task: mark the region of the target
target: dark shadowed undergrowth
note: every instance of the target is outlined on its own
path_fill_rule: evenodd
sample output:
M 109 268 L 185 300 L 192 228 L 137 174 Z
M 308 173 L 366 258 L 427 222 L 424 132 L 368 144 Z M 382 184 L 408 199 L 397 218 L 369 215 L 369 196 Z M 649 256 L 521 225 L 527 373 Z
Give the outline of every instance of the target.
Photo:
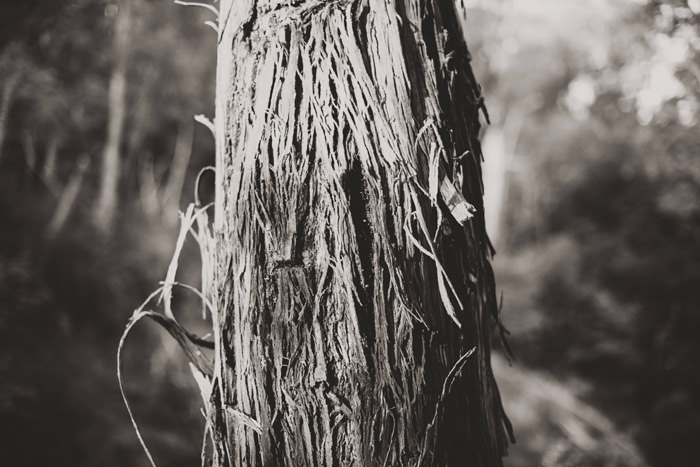
M 133 217 L 130 223 L 122 223 L 109 241 L 99 241 L 86 220 L 79 213 L 71 218 L 71 224 L 49 245 L 43 236 L 53 203 L 36 181 L 23 179 L 4 169 L 0 181 L 0 342 L 0 447 L 4 465 L 107 466 L 141 465 L 144 456 L 123 407 L 116 378 L 114 352 L 124 323 L 135 303 L 147 293 L 161 271 L 165 270 L 176 233 Z M 194 383 L 180 377 L 186 370 L 176 349 L 160 345 L 160 337 L 151 326 L 145 326 L 133 335 L 134 350 L 126 353 L 126 365 L 130 375 L 129 393 L 132 403 L 143 421 L 141 427 L 163 466 L 188 466 L 198 464 L 203 419 L 197 410 Z M 182 258 L 197 258 L 186 247 Z

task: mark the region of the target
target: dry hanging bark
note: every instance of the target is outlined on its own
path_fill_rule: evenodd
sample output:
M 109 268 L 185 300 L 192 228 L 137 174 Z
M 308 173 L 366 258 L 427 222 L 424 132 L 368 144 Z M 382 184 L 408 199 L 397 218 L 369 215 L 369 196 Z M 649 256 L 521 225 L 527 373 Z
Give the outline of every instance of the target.
M 469 64 L 469 56 L 453 2 L 440 0 L 344 0 L 332 1 L 220 0 L 216 112 L 217 170 L 215 219 L 216 267 L 213 290 L 215 357 L 209 418 L 214 466 L 408 465 L 499 466 L 507 447 L 507 424 L 490 364 L 490 335 L 498 316 L 490 248 L 484 226 L 478 133 L 482 98 Z

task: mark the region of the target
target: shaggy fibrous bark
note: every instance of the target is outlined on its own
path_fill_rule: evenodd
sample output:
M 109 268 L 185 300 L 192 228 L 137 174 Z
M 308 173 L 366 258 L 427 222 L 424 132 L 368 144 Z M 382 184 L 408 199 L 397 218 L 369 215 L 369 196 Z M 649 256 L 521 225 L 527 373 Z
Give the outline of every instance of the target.
M 220 1 L 216 115 L 217 163 L 215 308 L 214 319 L 215 357 L 210 417 L 215 466 L 451 465 L 498 466 L 507 448 L 506 421 L 490 365 L 490 335 L 498 319 L 490 247 L 484 227 L 478 134 L 483 101 L 469 65 L 469 56 L 453 2 L 440 0 L 352 0 L 324 1 L 224 0 Z

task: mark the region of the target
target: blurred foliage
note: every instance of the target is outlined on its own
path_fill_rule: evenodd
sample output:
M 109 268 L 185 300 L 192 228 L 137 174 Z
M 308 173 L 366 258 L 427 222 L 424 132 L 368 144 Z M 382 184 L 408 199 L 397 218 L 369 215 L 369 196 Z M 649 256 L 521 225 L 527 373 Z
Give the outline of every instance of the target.
M 0 7 L 0 90 L 13 79 L 5 139 L 0 150 L 0 353 L 0 449 L 3 465 L 109 466 L 140 465 L 144 458 L 120 397 L 116 376 L 116 350 L 119 336 L 132 311 L 163 276 L 177 233 L 159 212 L 148 214 L 143 210 L 144 179 L 154 182 L 147 186 L 156 198 L 167 179 L 179 129 L 199 113 L 212 115 L 216 34 L 201 23 L 208 18 L 195 9 L 181 7 L 168 0 L 133 0 L 131 37 L 128 64 L 126 133 L 121 145 L 120 220 L 109 238 L 98 237 L 88 217 L 99 179 L 98 174 L 107 125 L 108 86 L 113 63 L 112 31 L 120 0 L 41 0 L 3 3 Z M 147 324 L 130 338 L 126 355 L 127 389 L 138 419 L 160 465 L 186 466 L 199 464 L 203 424 L 198 393 L 178 350 Z M 46 229 L 84 153 L 92 162 L 68 222 L 56 238 L 46 237 Z M 213 163 L 213 141 L 207 128 L 197 127 L 182 203 L 191 202 L 193 181 L 200 167 Z M 200 303 L 176 292 L 176 305 L 190 311 L 181 319 L 197 330 Z M 182 281 L 197 285 L 198 251 L 185 249 Z M 45 170 L 52 144 L 58 146 L 54 172 Z M 201 194 L 212 188 L 205 177 Z
M 496 267 L 505 299 L 505 323 L 512 328 L 511 344 L 520 363 L 558 376 L 583 400 L 603 411 L 623 433 L 632 435 L 653 465 L 692 466 L 700 461 L 694 442 L 700 435 L 700 321 L 700 177 L 700 114 L 700 5 L 696 2 L 557 2 L 537 0 L 522 2 L 481 2 L 469 22 L 477 72 L 484 70 L 487 101 L 497 129 L 513 114 L 524 115 L 522 127 L 508 147 L 514 148 L 505 180 L 505 202 Z M 611 458 L 603 463 L 585 457 L 565 465 L 621 465 Z
M 62 0 L 55 2 L 34 2 L 24 8 L 3 5 L 2 19 L 6 24 L 19 23 L 10 28 L 15 32 L 0 44 L 0 86 L 9 74 L 19 74 L 21 83 L 15 94 L 3 150 L 16 156 L 9 164 L 22 166 L 21 135 L 26 132 L 34 133 L 37 147 L 44 150 L 52 138 L 58 138 L 61 144 L 57 170 L 65 183 L 83 152 L 93 158 L 92 173 L 97 174 L 107 123 L 107 89 L 113 60 L 111 34 L 115 16 L 119 11 L 119 2 L 106 0 Z M 134 0 L 127 83 L 127 135 L 122 142 L 122 155 L 125 165 L 122 175 L 122 196 L 128 208 L 138 190 L 144 168 L 143 160 L 148 160 L 154 171 L 157 185 L 164 184 L 173 153 L 177 128 L 184 123 L 191 123 L 193 114 L 211 114 L 213 110 L 213 83 L 215 56 L 215 34 L 201 24 L 207 17 L 196 9 L 181 8 L 167 0 Z M 200 166 L 213 161 L 213 142 L 208 131 L 202 127 L 197 129 L 192 162 Z M 89 176 L 84 197 L 89 198 L 96 188 L 98 176 Z
M 122 224 L 111 242 L 97 242 L 89 221 L 78 215 L 54 242 L 47 244 L 42 234 L 51 207 L 44 195 L 28 193 L 25 187 L 4 180 L 0 187 L 0 215 L 3 219 L 0 231 L 0 425 L 0 449 L 3 465 L 30 466 L 107 466 L 142 465 L 143 454 L 124 409 L 117 385 L 115 352 L 121 331 L 136 302 L 147 293 L 168 265 L 162 248 L 174 242 L 174 236 L 142 223 Z M 158 362 L 152 362 L 149 355 L 158 355 L 159 336 L 154 329 L 146 327 L 131 339 L 127 359 L 127 388 L 145 435 L 162 465 L 185 467 L 198 464 L 203 420 L 200 413 L 195 388 L 183 385 L 177 375 L 187 372 L 177 353 L 161 354 Z M 165 376 L 153 371 L 168 363 L 171 371 Z

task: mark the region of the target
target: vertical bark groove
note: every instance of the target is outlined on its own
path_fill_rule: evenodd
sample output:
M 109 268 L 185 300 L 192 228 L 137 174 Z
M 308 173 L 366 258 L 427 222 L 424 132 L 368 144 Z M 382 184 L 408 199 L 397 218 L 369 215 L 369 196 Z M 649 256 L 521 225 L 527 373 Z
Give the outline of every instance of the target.
M 222 0 L 217 79 L 217 201 L 215 219 L 217 249 L 215 338 L 216 352 L 211 418 L 216 466 L 279 465 L 449 465 L 498 466 L 507 444 L 503 412 L 490 365 L 490 330 L 498 316 L 482 210 L 464 224 L 453 217 L 438 189 L 438 176 L 461 192 L 460 198 L 481 208 L 479 121 L 480 94 L 466 58 L 468 54 L 452 3 L 439 0 L 358 0 L 281 2 L 272 0 Z

